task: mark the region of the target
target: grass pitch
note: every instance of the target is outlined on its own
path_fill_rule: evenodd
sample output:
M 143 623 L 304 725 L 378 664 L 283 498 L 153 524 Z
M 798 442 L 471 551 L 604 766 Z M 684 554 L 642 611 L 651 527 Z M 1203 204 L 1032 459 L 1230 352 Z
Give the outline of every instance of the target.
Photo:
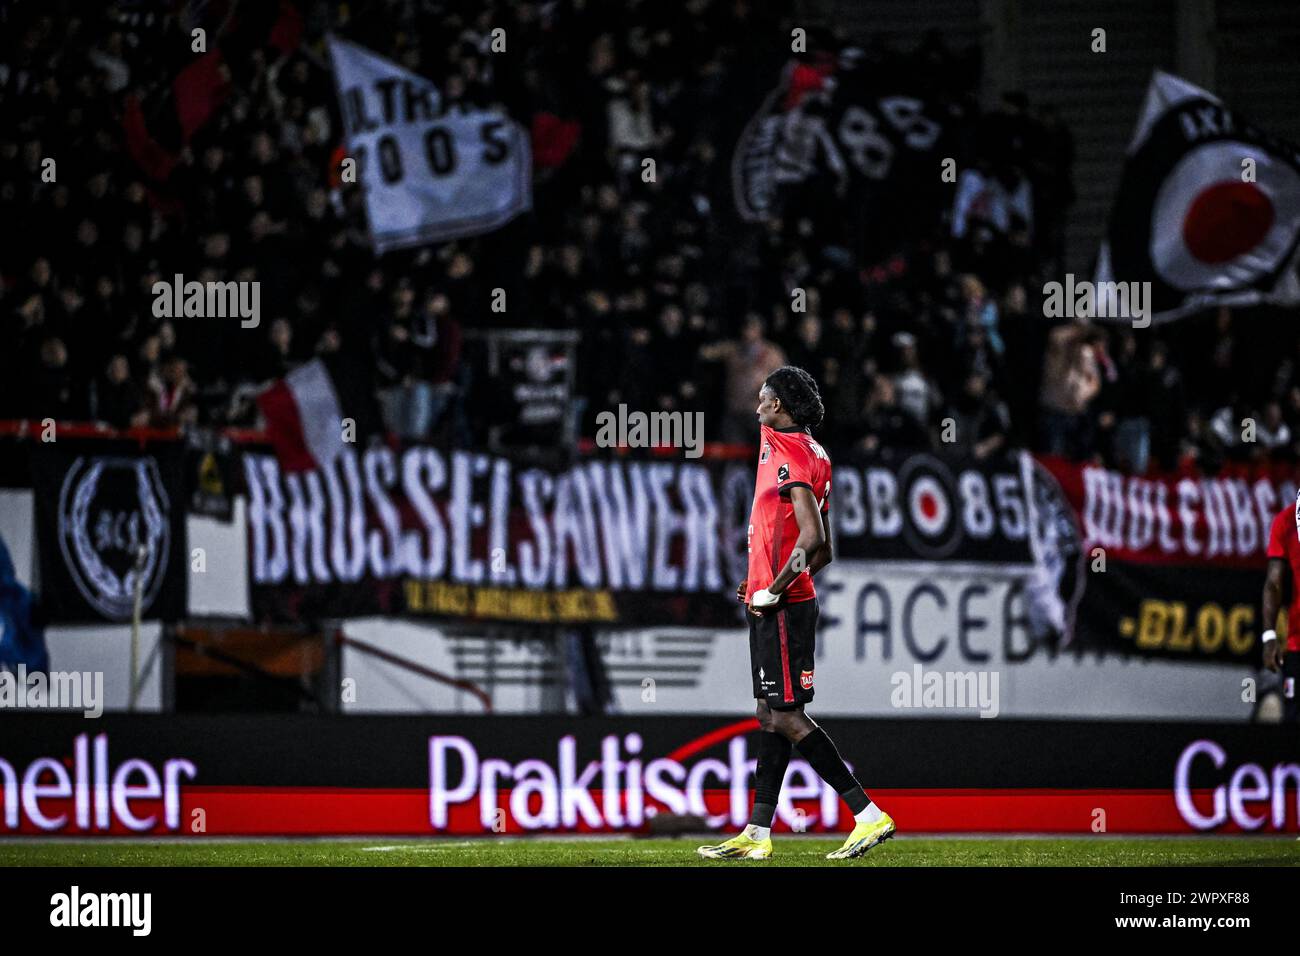
M 112 840 L 64 842 L 14 840 L 0 844 L 0 866 L 163 866 L 244 866 L 625 867 L 724 867 L 905 866 L 909 867 L 1056 866 L 1300 866 L 1300 842 L 1293 838 L 1085 838 L 894 838 L 856 861 L 826 861 L 825 854 L 839 846 L 838 840 L 777 837 L 774 857 L 767 861 L 707 861 L 695 856 L 695 846 L 714 838 L 632 839 L 596 839 L 500 838 L 457 841 L 452 839 L 294 840 L 237 841 L 196 839 L 184 841 Z

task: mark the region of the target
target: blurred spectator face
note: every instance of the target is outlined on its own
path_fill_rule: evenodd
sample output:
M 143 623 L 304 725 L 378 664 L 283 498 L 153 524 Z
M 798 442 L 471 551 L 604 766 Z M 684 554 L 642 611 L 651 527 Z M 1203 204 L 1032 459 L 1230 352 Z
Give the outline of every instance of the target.
M 582 253 L 575 245 L 566 245 L 561 249 L 560 258 L 561 267 L 565 274 L 571 277 L 576 277 L 581 273 L 582 265 Z
M 174 387 L 182 385 L 188 379 L 188 366 L 186 361 L 178 356 L 172 356 L 165 362 L 162 370 L 164 379 L 168 385 Z
M 95 289 L 96 295 L 101 299 L 110 299 L 114 293 L 114 282 L 109 276 L 101 275 L 96 278 Z
M 1283 418 L 1281 407 L 1277 401 L 1272 401 L 1265 407 L 1264 418 L 1266 426 L 1271 430 L 1276 430 L 1281 423 Z
M 287 319 L 282 317 L 274 320 L 271 325 L 269 332 L 270 341 L 275 348 L 283 353 L 287 353 L 291 347 L 292 339 L 292 328 Z
M 763 340 L 764 330 L 763 322 L 759 317 L 750 315 L 746 320 L 742 328 L 742 340 L 749 345 L 755 345 L 759 343 Z
M 895 389 L 892 379 L 887 376 L 881 375 L 875 378 L 871 392 L 870 401 L 872 405 L 889 407 L 895 405 Z
M 975 400 L 980 400 L 985 396 L 987 389 L 987 379 L 984 375 L 977 373 L 972 373 L 966 377 L 964 388 L 968 397 Z
M 1017 283 L 1013 285 L 1008 289 L 1006 297 L 1006 308 L 1010 311 L 1018 313 L 1024 313 L 1027 309 L 1027 296 L 1026 291 L 1023 285 Z
M 118 354 L 111 357 L 107 365 L 106 376 L 109 383 L 116 386 L 125 383 L 129 377 L 130 369 L 125 356 Z
M 95 244 L 98 239 L 98 229 L 95 223 L 89 219 L 84 219 L 78 224 L 77 235 L 77 239 L 79 243 L 85 246 L 90 246 Z
M 820 340 L 822 331 L 822 324 L 820 318 L 813 314 L 807 314 L 802 319 L 799 326 L 799 337 L 809 348 L 815 348 Z
M 470 275 L 473 271 L 473 260 L 465 253 L 461 252 L 456 254 L 452 259 L 448 267 L 448 277 L 452 279 L 460 279 Z
M 443 316 L 449 313 L 450 307 L 450 302 L 447 296 L 441 292 L 433 292 L 426 297 L 424 307 L 426 314 L 433 316 Z
M 161 344 L 158 335 L 151 335 L 142 341 L 139 351 L 139 355 L 142 361 L 151 366 L 156 364 L 161 353 Z
M 604 290 L 598 289 L 593 289 L 588 291 L 585 297 L 586 304 L 593 314 L 600 315 L 604 315 L 611 311 L 611 303 L 608 295 Z
M 597 206 L 602 212 L 611 213 L 617 210 L 621 204 L 619 194 L 615 186 L 607 183 L 602 185 L 597 192 Z
M 222 260 L 228 255 L 230 248 L 230 240 L 228 234 L 221 232 L 211 234 L 205 238 L 203 246 L 204 257 L 209 260 Z
M 1135 335 L 1131 332 L 1126 332 L 1122 334 L 1120 346 L 1120 356 L 1124 359 L 1128 360 L 1134 358 L 1137 352 L 1137 340 Z
M 43 299 L 37 294 L 32 294 L 20 306 L 18 311 L 23 320 L 24 328 L 30 328 L 43 322 L 45 314 Z
M 985 297 L 985 289 L 981 281 L 973 275 L 967 274 L 962 276 L 960 283 L 963 299 L 969 304 L 975 304 L 982 303 Z
M 46 368 L 53 369 L 63 368 L 67 362 L 67 351 L 65 345 L 60 339 L 52 337 L 43 341 L 40 350 L 41 361 Z
M 540 275 L 542 268 L 545 263 L 545 251 L 541 245 L 535 244 L 530 246 L 528 252 L 524 271 L 527 278 L 534 278 Z
M 161 350 L 168 351 L 174 348 L 176 343 L 176 338 L 174 326 L 169 322 L 163 322 L 158 329 L 158 339 Z
M 210 145 L 204 151 L 202 158 L 202 164 L 205 170 L 211 173 L 216 173 L 221 167 L 224 161 L 224 152 L 220 146 Z
M 51 267 L 49 261 L 43 257 L 34 261 L 29 274 L 34 285 L 43 288 L 49 284 L 51 277 Z
M 269 215 L 264 211 L 260 211 L 251 218 L 249 225 L 249 234 L 251 239 L 255 242 L 262 241 L 271 231 L 271 221 Z
M 666 306 L 660 313 L 660 325 L 665 334 L 673 337 L 679 333 L 683 325 L 683 316 L 681 310 L 675 306 Z
M 588 73 L 594 76 L 602 75 L 614 67 L 615 59 L 615 52 L 614 41 L 610 34 L 606 33 L 596 38 L 591 45 L 588 62 Z
M 134 253 L 139 251 L 143 247 L 144 234 L 143 230 L 137 223 L 131 222 L 126 225 L 123 230 L 122 240 L 125 248 L 130 252 Z
M 243 192 L 250 205 L 255 206 L 262 206 L 264 199 L 264 191 L 261 177 L 256 175 L 251 175 L 246 177 L 243 183 Z
M 253 158 L 258 164 L 265 165 L 269 164 L 275 159 L 275 150 L 270 136 L 264 132 L 260 132 L 253 139 L 250 151 Z

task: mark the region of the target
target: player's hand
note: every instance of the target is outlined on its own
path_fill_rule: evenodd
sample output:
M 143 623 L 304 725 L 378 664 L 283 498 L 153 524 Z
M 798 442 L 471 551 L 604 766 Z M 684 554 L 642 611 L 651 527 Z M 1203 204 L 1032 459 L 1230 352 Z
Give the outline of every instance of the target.
M 744 602 L 748 584 L 747 580 L 743 580 L 737 585 L 736 592 L 736 598 L 738 602 Z
M 1263 665 L 1270 671 L 1277 672 L 1281 670 L 1286 652 L 1282 640 L 1276 639 L 1264 643 L 1263 650 Z

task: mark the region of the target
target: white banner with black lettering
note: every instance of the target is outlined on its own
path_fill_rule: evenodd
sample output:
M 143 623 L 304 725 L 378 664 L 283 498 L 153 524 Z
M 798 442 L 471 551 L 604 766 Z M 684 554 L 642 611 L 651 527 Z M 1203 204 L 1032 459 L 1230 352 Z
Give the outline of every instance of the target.
M 433 83 L 355 44 L 331 36 L 329 43 L 350 158 L 356 161 L 358 180 L 364 189 L 373 245 L 376 253 L 492 231 L 531 207 L 531 156 L 527 130 L 498 110 L 468 110 L 447 103 Z

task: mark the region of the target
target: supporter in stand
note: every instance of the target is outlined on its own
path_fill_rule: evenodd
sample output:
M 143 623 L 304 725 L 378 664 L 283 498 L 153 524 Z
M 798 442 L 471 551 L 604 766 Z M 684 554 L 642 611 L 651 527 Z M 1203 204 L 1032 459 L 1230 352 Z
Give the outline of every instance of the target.
M 978 415 L 1009 443 L 1144 470 L 1150 458 L 1168 468 L 1184 449 L 1205 464 L 1232 447 L 1202 425 L 1238 394 L 1247 413 L 1263 415 L 1268 453 L 1291 456 L 1300 432 L 1300 340 L 1293 323 L 1279 328 L 1288 345 L 1260 354 L 1231 311 L 1180 323 L 1180 337 L 1152 328 L 1133 349 L 1119 328 L 1048 328 L 1036 290 L 1061 267 L 1064 219 L 1072 198 L 1073 141 L 1055 108 L 1010 90 L 993 112 L 980 113 L 971 58 L 932 35 L 910 53 L 872 42 L 843 52 L 846 69 L 924 74 L 934 103 L 959 125 L 963 172 L 941 219 L 903 209 L 905 244 L 882 250 L 851 189 L 793 201 L 785 216 L 764 226 L 735 221 L 729 173 L 738 103 L 757 105 L 756 66 L 771 83 L 790 54 L 777 38 L 790 3 L 604 6 L 533 1 L 443 5 L 441 30 L 428 30 L 416 5 L 380 1 L 351 19 L 340 0 L 328 0 L 293 29 L 276 3 L 219 29 L 223 69 L 202 83 L 173 86 L 188 51 L 189 31 L 180 13 L 119 2 L 73 7 L 65 17 L 33 4 L 11 12 L 0 40 L 0 222 L 0 326 L 9 344 L 0 358 L 0 417 L 90 417 L 106 423 L 255 424 L 255 391 L 322 350 L 372 350 L 391 425 L 407 437 L 426 437 L 451 421 L 460 441 L 482 439 L 493 404 L 461 402 L 474 356 L 460 349 L 458 327 L 516 324 L 581 330 L 577 406 L 589 433 L 596 413 L 623 399 L 654 408 L 701 408 L 712 438 L 750 440 L 753 381 L 791 357 L 824 383 L 836 443 L 931 445 L 938 410 L 961 411 L 979 388 L 1005 399 L 1007 414 Z M 339 120 L 323 34 L 336 27 L 439 84 L 448 103 L 503 106 L 534 132 L 534 212 L 494 234 L 373 257 L 359 193 L 338 181 Z M 177 274 L 202 281 L 260 281 L 265 321 L 255 328 L 217 328 L 154 316 L 152 286 Z M 486 23 L 508 30 L 513 69 L 500 69 L 483 39 Z M 512 308 L 503 316 L 488 306 L 493 288 L 506 288 Z M 654 183 L 641 180 L 639 159 L 651 152 L 658 163 Z M 790 311 L 794 288 L 807 294 L 806 314 Z M 1108 353 L 1122 356 L 1105 395 Z M 45 159 L 58 159 L 56 180 L 41 177 Z M 183 128 L 172 97 L 187 104 Z

